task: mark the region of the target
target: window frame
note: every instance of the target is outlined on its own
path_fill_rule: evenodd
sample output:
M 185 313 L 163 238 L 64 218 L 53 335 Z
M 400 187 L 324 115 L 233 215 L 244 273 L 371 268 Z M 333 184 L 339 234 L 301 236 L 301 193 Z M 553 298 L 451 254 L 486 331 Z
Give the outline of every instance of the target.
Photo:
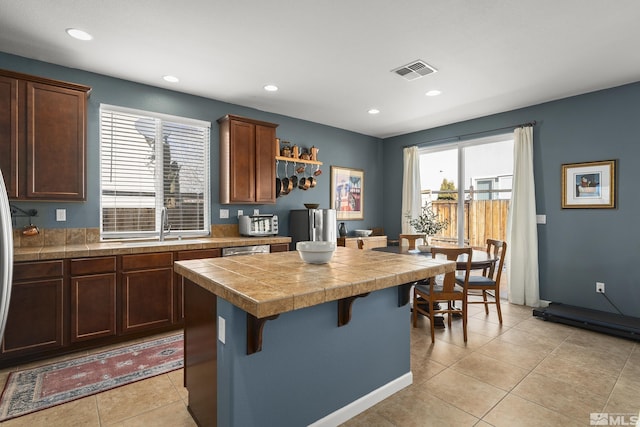
M 154 194 L 153 206 L 155 210 L 154 231 L 137 230 L 121 231 L 104 231 L 104 199 L 105 183 L 103 179 L 103 113 L 125 114 L 153 120 L 155 123 L 156 141 L 162 134 L 163 125 L 167 123 L 199 128 L 205 132 L 202 150 L 203 161 L 204 177 L 202 177 L 202 228 L 197 230 L 178 230 L 165 232 L 165 236 L 170 238 L 197 237 L 210 236 L 211 189 L 210 191 L 211 162 L 210 148 L 211 144 L 211 122 L 168 114 L 107 104 L 100 104 L 99 113 L 99 203 L 100 241 L 158 238 L 160 229 L 161 208 L 165 206 L 165 184 L 163 180 L 163 144 L 154 144 L 155 158 L 159 159 L 154 168 Z

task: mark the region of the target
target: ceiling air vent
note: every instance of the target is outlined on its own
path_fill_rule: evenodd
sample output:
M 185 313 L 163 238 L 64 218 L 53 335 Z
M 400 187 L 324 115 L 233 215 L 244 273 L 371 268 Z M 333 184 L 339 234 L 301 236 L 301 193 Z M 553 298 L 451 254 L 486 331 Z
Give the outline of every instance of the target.
M 407 80 L 411 81 L 436 72 L 438 71 L 435 68 L 420 60 L 416 60 L 408 64 L 393 70 L 392 71 Z

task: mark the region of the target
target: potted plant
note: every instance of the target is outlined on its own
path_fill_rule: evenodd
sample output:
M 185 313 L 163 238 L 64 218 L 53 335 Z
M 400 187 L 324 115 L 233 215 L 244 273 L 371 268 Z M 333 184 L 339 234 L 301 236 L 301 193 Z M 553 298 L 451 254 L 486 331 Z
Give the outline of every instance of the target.
M 412 218 L 408 214 L 409 224 L 417 233 L 426 234 L 426 246 L 431 246 L 431 239 L 434 235 L 443 230 L 446 230 L 449 224 L 449 220 L 439 220 L 437 215 L 430 206 L 426 205 L 422 207 L 421 214 L 416 218 Z

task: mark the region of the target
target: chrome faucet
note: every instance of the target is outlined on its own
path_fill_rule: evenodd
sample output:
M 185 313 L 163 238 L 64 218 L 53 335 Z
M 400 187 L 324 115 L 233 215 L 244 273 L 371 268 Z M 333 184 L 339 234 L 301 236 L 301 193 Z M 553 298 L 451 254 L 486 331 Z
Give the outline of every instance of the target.
M 162 207 L 161 212 L 161 216 L 159 236 L 159 241 L 164 241 L 165 233 L 165 231 L 168 233 L 171 229 L 171 225 L 169 224 L 168 228 L 165 230 L 165 227 L 167 224 L 167 209 L 166 207 Z

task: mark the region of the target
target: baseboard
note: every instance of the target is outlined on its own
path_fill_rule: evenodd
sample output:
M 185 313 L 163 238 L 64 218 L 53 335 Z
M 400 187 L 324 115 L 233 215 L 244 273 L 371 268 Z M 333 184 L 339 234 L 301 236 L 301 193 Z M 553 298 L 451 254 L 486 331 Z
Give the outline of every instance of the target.
M 312 427 L 334 427 L 345 422 L 375 405 L 390 396 L 412 384 L 413 380 L 412 373 L 409 372 L 373 391 L 315 422 L 309 425 Z

